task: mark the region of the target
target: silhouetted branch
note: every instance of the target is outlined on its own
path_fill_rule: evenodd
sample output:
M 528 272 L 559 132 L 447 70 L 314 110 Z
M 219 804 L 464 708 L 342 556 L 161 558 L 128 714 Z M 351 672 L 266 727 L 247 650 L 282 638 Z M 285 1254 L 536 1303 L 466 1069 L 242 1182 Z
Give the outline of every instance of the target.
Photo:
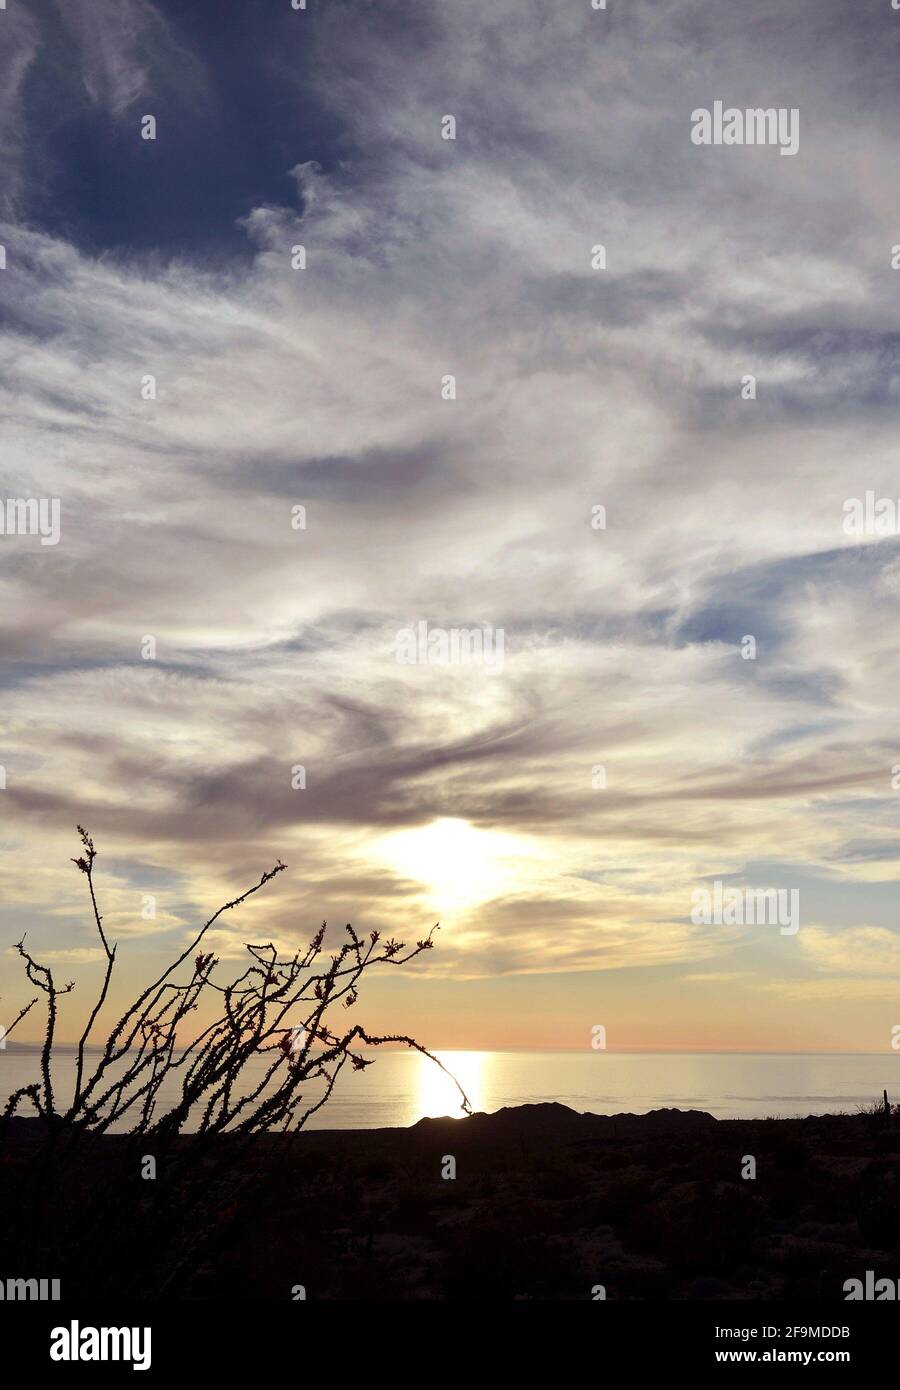
M 8 1038 L 19 1022 L 28 1014 L 31 1009 L 39 1000 L 39 996 L 35 996 L 29 1003 L 22 1008 L 17 1016 L 9 1025 L 4 1028 L 4 1038 Z
M 42 990 L 47 996 L 47 1016 L 44 1041 L 41 1054 L 41 1070 L 44 1093 L 43 1112 L 48 1119 L 55 1117 L 54 1100 L 52 1081 L 51 1062 L 57 1017 L 57 1000 L 60 994 L 68 993 L 75 987 L 72 981 L 61 989 L 56 988 L 52 973 L 49 968 L 38 964 L 24 948 L 25 936 L 16 944 L 16 948 L 26 963 L 26 973 L 30 982 Z
M 84 1050 L 94 1022 L 107 996 L 114 966 L 116 947 L 110 948 L 102 926 L 102 919 L 97 905 L 92 876 L 93 864 L 96 854 L 92 839 L 80 824 L 77 828 L 86 852 L 85 856 L 72 860 L 87 877 L 92 907 L 97 928 L 107 960 L 105 975 L 100 994 L 78 1043 L 74 1100 L 76 1106 L 80 1097 L 84 1062 Z
M 96 852 L 91 836 L 79 825 L 83 854 L 72 861 L 86 875 L 94 921 L 107 960 L 103 982 L 77 1046 L 75 1085 L 71 1105 L 62 1117 L 56 1113 L 51 1067 L 59 996 L 73 987 L 57 988 L 50 970 L 35 961 L 19 941 L 28 979 L 47 995 L 47 1021 L 41 1057 L 41 1086 L 23 1087 L 7 1102 L 7 1117 L 27 1095 L 47 1121 L 62 1121 L 69 1135 L 102 1134 L 113 1126 L 163 1145 L 174 1139 L 189 1123 L 204 1138 L 226 1133 L 243 1139 L 273 1129 L 300 1128 L 326 1104 L 346 1063 L 359 1070 L 373 1064 L 358 1049 L 394 1044 L 417 1050 L 453 1079 L 447 1068 L 416 1040 L 403 1034 L 373 1035 L 358 1025 L 334 1030 L 327 1021 L 333 1011 L 356 1006 L 364 973 L 381 965 L 402 966 L 433 946 L 434 927 L 412 949 L 373 930 L 364 939 L 347 923 L 347 938 L 327 960 L 322 957 L 326 926 L 324 922 L 306 948 L 282 959 L 273 943 L 245 945 L 250 963 L 232 983 L 220 986 L 212 977 L 219 961 L 201 948 L 205 935 L 224 912 L 237 908 L 286 868 L 280 861 L 252 886 L 217 910 L 167 969 L 144 990 L 113 1025 L 90 1075 L 86 1075 L 86 1048 L 98 1017 L 108 998 L 116 963 L 116 946 L 108 943 L 92 879 Z M 221 996 L 220 1015 L 186 1044 L 179 1036 L 204 995 Z M 177 1076 L 181 1090 L 166 1110 L 157 1113 L 161 1087 Z M 182 983 L 172 978 L 193 953 L 193 971 Z M 304 1102 L 307 1082 L 322 1086 L 322 1095 Z M 468 1099 L 460 1086 L 462 1109 L 471 1111 Z

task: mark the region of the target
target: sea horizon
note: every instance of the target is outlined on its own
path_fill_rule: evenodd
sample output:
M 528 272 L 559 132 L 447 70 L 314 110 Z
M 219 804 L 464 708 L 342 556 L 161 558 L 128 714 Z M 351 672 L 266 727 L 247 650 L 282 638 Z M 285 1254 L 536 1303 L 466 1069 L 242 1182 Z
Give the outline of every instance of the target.
M 555 1102 L 578 1112 L 608 1115 L 666 1109 L 703 1111 L 719 1119 L 757 1119 L 855 1112 L 879 1102 L 885 1089 L 900 1096 L 900 1065 L 894 1072 L 886 1054 L 848 1053 L 745 1053 L 480 1049 L 431 1049 L 437 1062 L 411 1049 L 364 1049 L 372 1064 L 361 1071 L 345 1068 L 326 1107 L 310 1116 L 309 1129 L 406 1128 L 427 1117 L 463 1117 L 462 1090 L 474 1112 L 493 1113 L 504 1108 Z M 0 1079 L 10 1091 L 39 1079 L 39 1046 L 10 1043 L 0 1057 Z M 61 1104 L 74 1080 L 76 1046 L 59 1045 L 52 1077 Z M 250 1058 L 235 1093 L 240 1094 L 259 1084 L 271 1054 Z M 180 1096 L 180 1074 L 175 1068 L 166 1079 L 159 1103 L 167 1108 Z M 311 1076 L 304 1087 L 311 1104 L 318 1098 L 318 1082 Z M 129 1128 L 124 1121 L 113 1128 Z

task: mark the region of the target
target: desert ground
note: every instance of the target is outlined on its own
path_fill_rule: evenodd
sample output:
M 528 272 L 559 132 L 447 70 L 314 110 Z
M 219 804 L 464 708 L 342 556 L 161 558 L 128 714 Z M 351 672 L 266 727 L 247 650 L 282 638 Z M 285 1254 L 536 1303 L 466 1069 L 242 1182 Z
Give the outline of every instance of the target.
M 267 1136 L 238 1147 L 180 1138 L 149 1180 L 140 1142 L 112 1137 L 92 1141 L 71 1159 L 35 1125 L 15 1124 L 0 1147 L 6 1275 L 61 1277 L 64 1295 L 116 1293 L 157 1300 L 594 1300 L 843 1300 L 845 1280 L 873 1275 L 896 1280 L 900 1269 L 900 1117 L 866 1113 L 797 1119 L 717 1120 L 704 1112 L 668 1110 L 602 1117 L 541 1103 L 461 1119 L 425 1119 L 408 1129 L 317 1131 Z

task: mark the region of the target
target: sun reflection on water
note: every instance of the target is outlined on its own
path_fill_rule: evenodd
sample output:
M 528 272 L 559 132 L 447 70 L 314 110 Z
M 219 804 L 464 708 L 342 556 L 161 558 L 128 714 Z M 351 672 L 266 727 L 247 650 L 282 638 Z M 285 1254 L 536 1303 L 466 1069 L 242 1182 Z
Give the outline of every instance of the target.
M 484 1109 L 484 1074 L 489 1058 L 485 1052 L 446 1051 L 433 1053 L 452 1075 L 443 1071 L 425 1056 L 417 1056 L 418 1069 L 415 1100 L 416 1118 L 444 1116 L 459 1118 L 464 1115 L 459 1090 L 452 1077 L 456 1078 L 468 1098 L 473 1111 Z

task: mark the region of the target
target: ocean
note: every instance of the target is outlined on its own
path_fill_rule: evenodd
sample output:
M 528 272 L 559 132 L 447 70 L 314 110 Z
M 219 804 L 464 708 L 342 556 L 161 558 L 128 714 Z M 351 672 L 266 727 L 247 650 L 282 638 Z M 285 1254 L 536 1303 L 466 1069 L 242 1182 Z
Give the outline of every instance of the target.
M 718 1118 L 751 1118 L 851 1112 L 880 1099 L 886 1087 L 893 1100 L 900 1100 L 900 1054 L 700 1054 L 597 1052 L 443 1051 L 436 1054 L 464 1086 L 474 1110 L 492 1112 L 506 1106 L 555 1100 L 576 1110 L 604 1114 L 623 1112 L 642 1113 L 663 1107 L 706 1110 Z M 310 1119 L 310 1128 L 347 1129 L 409 1126 L 425 1116 L 462 1114 L 453 1082 L 427 1059 L 410 1051 L 372 1051 L 376 1064 L 360 1072 L 344 1069 L 329 1103 Z M 0 1053 L 0 1105 L 11 1091 L 38 1079 L 38 1051 L 17 1046 L 11 1040 Z M 58 1056 L 53 1082 L 62 1101 L 74 1077 L 74 1052 L 68 1048 Z M 161 1094 L 163 1106 L 175 1099 L 175 1082 Z M 307 1094 L 312 1102 L 318 1094 L 311 1085 Z M 259 1079 L 263 1062 L 253 1074 Z

